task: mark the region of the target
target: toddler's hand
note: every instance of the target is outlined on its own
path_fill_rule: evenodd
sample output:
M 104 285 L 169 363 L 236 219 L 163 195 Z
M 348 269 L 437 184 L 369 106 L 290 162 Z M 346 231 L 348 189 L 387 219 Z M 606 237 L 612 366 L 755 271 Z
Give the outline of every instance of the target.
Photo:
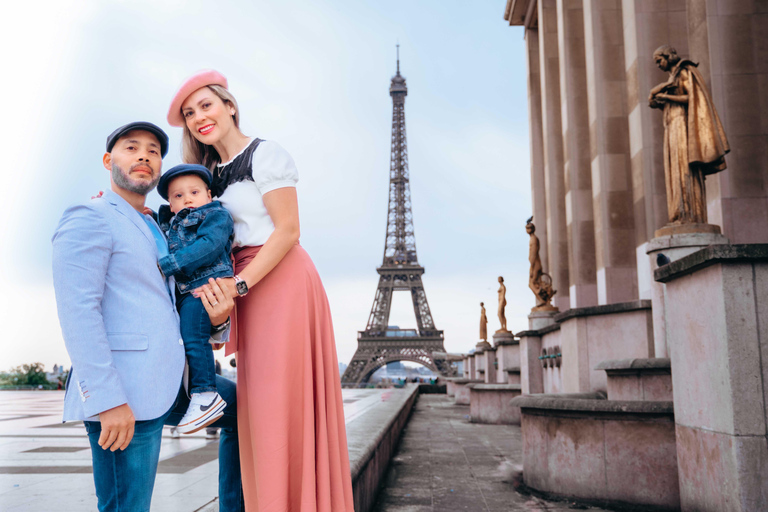
M 97 195 L 95 196 L 91 196 L 91 199 L 101 198 L 103 195 L 103 191 L 99 191 Z

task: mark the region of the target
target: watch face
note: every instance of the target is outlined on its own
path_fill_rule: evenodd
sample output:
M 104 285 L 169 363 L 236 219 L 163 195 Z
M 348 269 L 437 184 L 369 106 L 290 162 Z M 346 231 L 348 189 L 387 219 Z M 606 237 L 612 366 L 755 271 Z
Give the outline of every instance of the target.
M 243 295 L 247 293 L 248 289 L 247 285 L 244 281 L 240 281 L 236 283 L 236 287 L 238 294 Z

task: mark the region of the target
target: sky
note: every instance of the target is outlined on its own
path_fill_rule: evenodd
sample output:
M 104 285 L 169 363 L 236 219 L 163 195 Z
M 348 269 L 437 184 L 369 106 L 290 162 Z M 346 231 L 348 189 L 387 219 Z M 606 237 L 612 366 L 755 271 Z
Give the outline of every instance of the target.
M 490 333 L 500 327 L 495 314 L 498 275 L 506 277 L 508 328 L 524 331 L 534 298 L 528 288 L 528 239 L 524 227 L 531 210 L 525 56 L 522 30 L 503 21 L 505 0 L 343 0 L 281 1 L 111 0 L 68 2 L 16 2 L 4 8 L 6 22 L 0 36 L 6 79 L 2 84 L 2 177 L 6 186 L 5 215 L 0 224 L 0 309 L 3 321 L 0 372 L 22 363 L 69 364 L 59 327 L 52 284 L 50 238 L 64 209 L 109 188 L 109 174 L 101 164 L 107 134 L 129 121 L 144 120 L 158 124 L 170 134 L 170 151 L 163 164 L 165 170 L 180 162 L 181 129 L 170 127 L 165 120 L 169 101 L 184 79 L 200 69 L 216 69 L 225 75 L 240 107 L 243 133 L 279 142 L 293 156 L 298 168 L 302 241 L 323 278 L 333 315 L 339 361 L 348 363 L 356 348 L 357 331 L 365 329 L 378 281 L 376 267 L 382 263 L 386 224 L 392 107 L 388 88 L 396 67 L 395 44 L 400 43 L 401 73 L 407 79 L 406 120 L 416 245 L 426 293 L 436 326 L 444 331 L 448 352 L 468 352 L 478 340 L 479 302 L 487 303 Z M 389 325 L 416 327 L 409 292 L 396 292 Z M 163 201 L 152 191 L 147 204 L 155 209 Z

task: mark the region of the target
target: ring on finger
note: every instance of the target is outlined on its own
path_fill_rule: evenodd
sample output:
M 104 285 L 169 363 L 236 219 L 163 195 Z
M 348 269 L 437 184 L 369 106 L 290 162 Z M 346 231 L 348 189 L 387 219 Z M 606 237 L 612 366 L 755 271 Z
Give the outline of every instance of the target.
M 217 300 L 216 302 L 212 302 L 211 305 L 214 307 L 218 305 L 219 303 Z

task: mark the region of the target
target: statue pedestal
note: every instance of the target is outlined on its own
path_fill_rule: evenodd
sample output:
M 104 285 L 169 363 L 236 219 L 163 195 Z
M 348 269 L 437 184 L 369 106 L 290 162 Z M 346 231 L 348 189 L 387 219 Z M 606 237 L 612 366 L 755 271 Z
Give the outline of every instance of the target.
M 497 346 L 512 342 L 516 339 L 513 333 L 509 331 L 505 331 L 503 332 L 498 332 L 493 335 L 494 346 L 499 347 Z
M 654 278 L 664 283 L 667 314 L 671 320 L 667 326 L 674 396 L 674 415 L 681 510 L 732 510 L 742 512 L 764 510 L 768 491 L 768 480 L 765 476 L 768 457 L 765 414 L 768 373 L 765 327 L 768 322 L 768 294 L 766 290 L 768 271 L 768 246 L 755 244 L 738 245 L 714 245 L 655 271 Z
M 722 236 L 720 226 L 711 224 L 669 224 L 655 231 L 654 236 L 656 238 L 671 237 L 696 234 L 711 235 L 718 235 Z
M 646 252 L 650 260 L 650 267 L 652 272 L 659 268 L 657 260 L 662 253 L 669 261 L 661 262 L 664 264 L 678 260 L 703 248 L 711 245 L 730 244 L 729 240 L 721 234 L 719 226 L 707 224 L 690 224 L 686 225 L 672 225 L 663 227 L 655 232 L 656 237 L 648 242 Z M 667 316 L 665 304 L 666 298 L 665 285 L 659 282 L 653 281 L 651 287 L 651 291 L 654 338 L 654 357 L 659 358 L 669 358 L 669 353 L 666 332 L 666 320 Z
M 491 344 L 488 341 L 482 340 L 476 344 L 475 349 L 475 353 L 480 353 L 488 349 L 489 349 L 493 348 Z M 494 337 L 495 339 L 495 334 Z
M 484 340 L 482 340 L 477 343 L 475 348 L 476 370 L 477 379 L 481 379 L 486 383 L 496 383 L 496 369 L 494 364 L 495 360 L 495 350 L 491 344 Z
M 554 324 L 555 323 L 554 316 L 559 313 L 559 309 L 553 307 L 553 310 L 540 310 L 536 311 L 534 310 L 528 315 L 529 323 L 529 330 L 539 330 Z
M 502 333 L 497 333 L 493 336 L 494 344 L 496 351 L 497 370 L 496 383 L 521 385 L 520 358 L 520 349 L 519 340 L 510 332 L 504 332 Z

